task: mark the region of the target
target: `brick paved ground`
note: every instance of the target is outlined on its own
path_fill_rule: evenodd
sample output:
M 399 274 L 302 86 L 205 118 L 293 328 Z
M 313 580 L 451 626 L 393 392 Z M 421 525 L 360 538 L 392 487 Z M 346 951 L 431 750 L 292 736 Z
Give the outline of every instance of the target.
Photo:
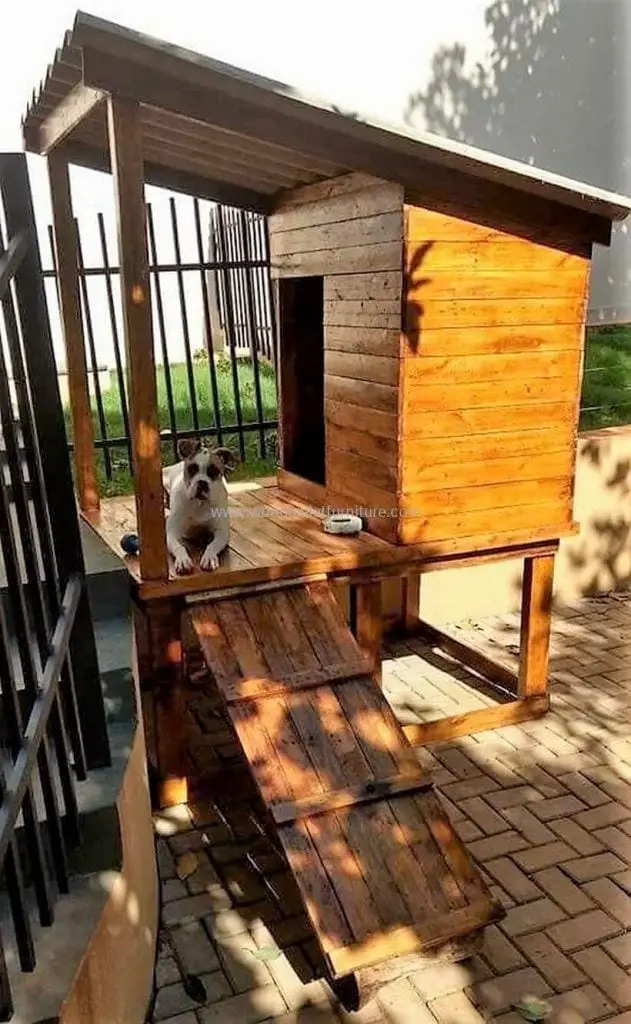
M 474 961 L 427 969 L 389 986 L 362 1013 L 345 1015 L 322 982 L 311 980 L 310 963 L 313 948 L 292 881 L 283 864 L 258 831 L 245 777 L 237 768 L 231 739 L 210 701 L 201 698 L 191 703 L 194 748 L 200 761 L 226 765 L 230 786 L 218 783 L 223 802 L 177 808 L 156 820 L 164 907 L 153 1020 L 179 1024 L 341 1024 L 476 1024 L 488 1020 L 509 1024 L 523 1021 L 512 1005 L 527 993 L 543 997 L 552 1004 L 554 1024 L 586 1024 L 593 1021 L 631 1024 L 631 664 L 631 597 L 590 600 L 555 618 L 552 664 L 553 711 L 543 720 L 470 737 L 422 752 L 457 828 L 509 912 L 501 924 L 488 930 L 482 954 Z M 384 674 L 386 691 L 401 718 L 410 721 L 485 703 L 467 687 L 468 674 L 444 656 L 412 641 L 392 649 Z M 510 664 L 516 656 L 518 619 L 512 616 L 457 627 L 472 641 Z

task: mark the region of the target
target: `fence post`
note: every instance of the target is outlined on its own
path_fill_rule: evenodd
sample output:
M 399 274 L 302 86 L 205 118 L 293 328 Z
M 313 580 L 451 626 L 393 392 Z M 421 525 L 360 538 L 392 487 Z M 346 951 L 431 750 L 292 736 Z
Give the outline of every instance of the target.
M 59 303 L 65 348 L 69 398 L 72 417 L 76 482 L 80 508 L 85 512 L 98 510 L 99 494 L 96 475 L 94 439 L 80 298 L 76 229 L 73 215 L 68 165 L 64 156 L 53 151 L 47 159 L 53 218 Z
M 21 154 L 1 154 L 0 159 L 0 185 L 9 236 L 23 234 L 30 240 L 28 251 L 15 276 L 16 296 L 22 330 L 25 362 L 33 401 L 33 417 L 40 451 L 45 453 L 46 483 L 50 519 L 55 543 L 55 555 L 62 590 L 72 575 L 79 574 L 82 584 L 70 647 L 70 656 L 74 673 L 79 714 L 86 751 L 86 763 L 89 770 L 110 764 L 109 746 L 93 626 L 85 582 L 85 570 L 65 428 L 46 301 L 40 257 L 25 156 Z

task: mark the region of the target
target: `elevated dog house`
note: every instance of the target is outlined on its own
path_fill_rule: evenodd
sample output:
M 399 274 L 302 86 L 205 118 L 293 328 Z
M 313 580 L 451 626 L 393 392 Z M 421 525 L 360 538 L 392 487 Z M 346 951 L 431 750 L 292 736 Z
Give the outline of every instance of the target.
M 73 424 L 77 489 L 83 514 L 118 553 L 122 533 L 138 530 L 141 556 L 126 559 L 136 606 L 136 629 L 142 681 L 155 710 L 155 760 L 165 802 L 185 797 L 186 759 L 182 639 L 203 658 L 298 883 L 331 978 L 445 945 L 477 931 L 499 914 L 410 752 L 413 745 L 520 721 L 546 711 L 553 562 L 559 539 L 573 531 L 572 497 L 587 291 L 593 242 L 608 244 L 612 221 L 627 216 L 631 203 L 620 197 L 436 137 L 417 135 L 353 118 L 298 96 L 294 90 L 80 13 L 24 118 L 25 147 L 48 158 Z M 230 546 L 216 572 L 175 577 L 166 550 L 143 186 L 146 182 L 267 213 L 279 332 L 281 456 L 277 480 L 233 487 L 231 504 L 280 514 L 232 519 Z M 136 499 L 98 500 L 68 169 L 70 163 L 112 172 L 115 181 Z M 382 579 L 403 579 L 401 623 L 474 668 L 498 694 L 496 705 L 401 730 L 378 689 Z M 525 560 L 520 661 L 518 676 L 418 619 L 420 573 L 517 557 Z M 367 529 L 358 537 L 329 536 L 321 530 L 325 505 L 361 510 Z M 341 579 L 351 586 L 351 634 L 339 614 L 331 585 Z

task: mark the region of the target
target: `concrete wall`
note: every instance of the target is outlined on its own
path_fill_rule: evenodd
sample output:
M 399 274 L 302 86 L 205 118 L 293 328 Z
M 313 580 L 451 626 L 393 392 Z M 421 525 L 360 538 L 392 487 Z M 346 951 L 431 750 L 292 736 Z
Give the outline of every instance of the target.
M 631 427 L 617 427 L 581 435 L 578 450 L 574 518 L 580 525 L 580 534 L 562 541 L 556 562 L 555 581 L 555 602 L 570 604 L 583 596 L 604 593 L 631 585 Z M 519 609 L 522 563 L 505 562 L 475 568 L 445 571 L 424 575 L 421 587 L 422 616 L 436 622 L 452 622 L 501 614 Z M 391 610 L 396 600 L 396 584 L 387 584 L 387 607 Z
M 100 883 L 109 887 L 109 896 L 98 925 L 92 936 L 71 992 L 60 1013 L 59 1024 L 143 1024 L 152 991 L 158 920 L 158 884 L 152 821 L 146 767 L 143 729 L 138 726 L 127 766 L 123 785 L 117 802 L 123 854 L 121 871 L 109 873 Z

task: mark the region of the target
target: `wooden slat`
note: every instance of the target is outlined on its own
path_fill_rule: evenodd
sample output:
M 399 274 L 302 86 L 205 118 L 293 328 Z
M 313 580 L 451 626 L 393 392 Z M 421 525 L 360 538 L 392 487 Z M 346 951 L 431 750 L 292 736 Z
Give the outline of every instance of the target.
M 418 386 L 406 380 L 403 389 L 403 415 L 425 412 L 437 413 L 455 410 L 464 410 L 534 404 L 541 404 L 542 390 L 545 386 L 546 376 L 538 378 L 450 384 L 446 386 L 444 382 Z M 576 375 L 554 378 L 554 393 L 560 402 L 570 402 L 576 391 L 578 383 L 578 367 Z M 373 389 L 378 385 L 362 385 Z M 342 378 L 334 378 L 339 392 L 337 382 Z M 504 425 L 511 421 L 505 418 Z
M 336 480 L 343 480 L 346 474 L 359 480 L 365 479 L 370 480 L 372 486 L 392 495 L 396 493 L 398 481 L 397 476 L 397 466 L 377 459 L 369 459 L 361 455 L 355 455 L 349 451 L 339 450 L 329 446 L 326 459 L 327 477 L 331 482 L 332 487 L 336 487 Z
M 371 671 L 372 666 L 368 660 L 359 659 L 355 662 L 340 662 L 316 669 L 289 674 L 282 680 L 271 678 L 247 678 L 224 690 L 224 697 L 228 705 L 241 701 L 260 700 L 282 696 L 291 693 L 328 686 L 333 682 L 337 684 L 363 676 Z
M 566 325 L 549 324 L 526 327 L 520 325 L 506 326 L 426 329 L 421 316 L 419 329 L 414 328 L 418 316 L 415 306 L 406 331 L 403 336 L 402 350 L 404 356 L 409 358 L 428 357 L 444 357 L 503 354 L 513 352 L 542 352 L 580 349 L 583 345 L 584 329 L 582 322 Z
M 583 293 L 560 298 L 540 298 L 516 299 L 508 301 L 491 301 L 461 298 L 449 299 L 434 299 L 426 304 L 420 292 L 414 304 L 408 300 L 406 308 L 406 327 L 408 332 L 415 333 L 437 329 L 448 329 L 506 327 L 524 328 L 554 325 L 580 325 L 585 323 L 586 303 Z
M 273 277 L 321 275 L 348 273 L 346 274 L 393 270 L 399 269 L 401 265 L 401 243 L 397 240 L 377 243 L 352 246 L 343 246 L 311 252 L 273 256 L 271 262 L 271 273 Z
M 325 302 L 339 300 L 344 302 L 374 300 L 374 301 L 393 300 L 397 301 L 400 307 L 402 288 L 402 271 L 390 271 L 389 272 L 339 275 L 329 275 L 324 283 L 324 296 Z
M 481 355 L 436 357 L 422 356 L 418 359 L 405 359 L 404 368 L 406 384 L 411 388 L 429 387 L 438 384 L 445 386 L 488 381 L 523 381 L 561 378 L 575 389 L 581 356 L 579 348 L 575 350 Z
M 352 404 L 363 405 L 367 408 L 389 413 L 397 413 L 399 391 L 397 387 L 367 382 L 356 383 L 346 378 L 327 374 L 325 378 L 325 402 L 343 402 L 352 400 Z
M 473 300 L 500 301 L 538 298 L 559 299 L 573 295 L 584 286 L 587 266 L 558 267 L 552 274 L 549 270 L 532 269 L 523 271 L 502 269 L 484 271 L 477 268 L 460 272 L 448 270 L 432 273 L 409 282 L 406 293 L 407 299 L 412 305 L 419 303 L 424 304 L 431 301 L 464 299 Z
M 453 465 L 478 462 L 540 456 L 561 452 L 573 446 L 574 430 L 572 423 L 567 422 L 545 428 L 528 430 L 507 430 L 495 433 L 467 434 L 446 441 L 443 437 L 431 438 L 405 438 L 402 447 L 403 475 L 413 472 L 413 467 L 420 466 L 444 467 L 444 472 L 448 473 Z M 384 438 L 379 453 L 389 453 L 394 442 Z M 327 436 L 331 439 L 334 428 L 329 426 Z M 375 439 L 370 437 L 371 444 L 375 446 Z M 349 431 L 351 446 L 353 431 Z M 360 434 L 360 439 L 369 435 Z
M 341 247 L 357 246 L 388 242 L 396 242 L 402 240 L 402 212 L 395 211 L 334 223 L 302 228 L 293 231 L 277 230 L 270 234 L 270 253 L 273 261 L 282 256 L 313 252 Z
M 401 543 L 427 545 L 427 553 L 437 555 L 447 550 L 467 550 L 463 540 L 467 537 L 472 544 L 471 550 L 481 550 L 493 546 L 494 538 L 511 535 L 524 541 L 542 539 L 542 534 L 550 539 L 565 536 L 569 526 L 569 513 L 566 502 L 559 502 L 514 507 L 483 509 L 468 513 L 438 514 L 421 518 L 410 517 L 403 520 L 400 525 Z M 456 543 L 460 538 L 462 542 L 459 548 Z M 438 545 L 438 541 L 445 541 L 445 545 Z
M 282 193 L 274 199 L 274 212 L 283 212 L 308 203 L 319 202 L 323 200 L 329 201 L 336 197 L 346 195 L 371 188 L 390 184 L 370 175 L 356 172 L 341 175 L 307 185 Z
M 159 425 L 157 415 L 157 398 L 143 186 L 143 156 L 140 145 L 140 113 L 138 104 L 118 97 L 110 97 L 108 101 L 109 134 L 112 166 L 116 194 L 123 317 L 129 376 L 129 399 L 138 529 L 142 542 L 139 559 L 143 579 L 168 579 L 168 568 L 165 529 Z
M 440 946 L 456 938 L 483 927 L 499 917 L 498 908 L 483 899 L 477 904 L 461 908 L 424 922 L 422 928 L 402 927 L 386 935 L 374 936 L 364 942 L 353 947 L 337 949 L 328 954 L 329 964 L 335 975 L 343 976 L 388 958 Z
M 492 459 L 483 458 L 468 462 L 432 465 L 411 457 L 405 445 L 401 469 L 401 486 L 404 492 L 409 494 L 432 490 L 464 488 L 477 486 L 482 487 L 511 482 L 557 479 L 564 477 L 573 477 L 574 463 L 573 449 L 570 441 L 564 449 L 547 453 Z M 559 444 L 550 437 L 551 446 Z
M 325 416 L 328 431 L 332 424 L 343 429 L 350 428 L 354 430 L 364 432 L 372 437 L 386 439 L 390 442 L 395 443 L 397 436 L 397 427 L 398 419 L 396 413 L 389 413 L 340 401 L 336 401 L 331 398 L 325 398 Z
M 38 127 L 38 151 L 45 156 L 67 136 L 86 118 L 94 111 L 95 107 L 102 103 L 104 99 L 104 94 L 101 90 L 91 88 L 79 82 L 64 97 L 47 116 Z
M 557 503 L 559 507 L 568 507 L 572 496 L 573 482 L 567 475 L 555 478 L 541 478 L 534 480 L 518 480 L 490 484 L 483 483 L 482 470 L 480 482 L 471 486 L 458 486 L 431 491 L 405 492 L 400 499 L 401 506 L 406 516 L 472 514 L 486 510 L 496 510 L 504 508 L 515 508 Z
M 366 381 L 398 387 L 400 368 L 400 360 L 396 357 L 350 353 L 335 351 L 325 351 L 325 374 L 330 375 L 349 378 L 355 381 Z
M 525 559 L 522 592 L 519 679 L 519 695 L 526 698 L 546 694 L 548 685 L 548 668 L 553 588 L 554 556 Z
M 73 451 L 79 506 L 83 512 L 93 512 L 99 509 L 99 491 L 96 473 L 93 426 L 87 374 L 86 352 L 80 301 L 75 223 L 72 206 L 68 165 L 64 158 L 56 153 L 48 157 L 48 170 L 55 239 L 58 293 L 63 332 L 68 380 L 68 392 L 72 419 Z
M 348 452 L 361 457 L 381 461 L 391 468 L 396 470 L 399 448 L 395 439 L 387 437 L 380 437 L 361 430 L 350 427 L 341 427 L 327 420 L 327 443 L 330 448 Z
M 406 239 L 411 243 L 423 243 L 428 241 L 479 242 L 511 241 L 519 237 L 523 244 L 539 244 L 561 249 L 565 246 L 571 251 L 577 250 L 576 237 L 571 231 L 569 222 L 549 217 L 528 225 L 528 237 L 524 234 L 526 223 L 523 217 L 511 216 L 504 211 L 489 209 L 484 211 L 485 217 L 481 220 L 479 204 L 464 195 L 436 202 L 433 209 L 409 204 L 404 207 Z M 583 247 L 583 255 L 587 256 L 587 247 Z
M 380 183 L 350 192 L 282 209 L 268 218 L 268 225 L 271 236 L 279 232 L 284 232 L 337 222 L 345 222 L 378 214 L 397 211 L 401 217 L 403 194 L 401 187 L 393 184 Z
M 398 359 L 401 346 L 401 334 L 398 321 L 396 330 L 356 324 L 343 327 L 325 324 L 324 339 L 325 353 L 332 351 L 379 356 L 390 356 Z
M 584 271 L 587 262 L 584 257 L 562 251 L 553 247 L 542 246 L 514 238 L 485 241 L 464 241 L 428 240 L 417 243 L 406 241 L 405 268 L 412 286 L 424 277 L 431 277 L 443 272 L 466 275 L 474 271 L 482 274 L 497 270 L 517 272 L 533 271 L 562 272 L 575 269 Z
M 430 412 L 420 403 L 415 407 L 410 405 L 402 410 L 402 435 L 407 438 L 448 438 L 495 433 L 506 430 L 508 413 L 506 405 L 446 409 Z M 576 422 L 575 404 L 569 400 L 548 401 L 539 388 L 540 400 L 527 404 L 509 406 L 511 429 L 526 431 L 539 430 L 545 427 L 569 426 L 574 427 Z
M 381 679 L 381 651 L 383 635 L 382 587 L 380 582 L 360 584 L 355 587 L 355 616 L 354 629 L 358 645 L 370 661 L 373 674 L 376 679 Z
M 395 776 L 389 779 L 369 780 L 358 785 L 303 798 L 290 803 L 272 805 L 270 809 L 276 824 L 280 826 L 306 818 L 311 818 L 349 807 L 365 804 L 376 800 L 389 799 L 404 794 L 418 793 L 432 787 L 432 783 L 427 774 L 419 772 L 417 777 L 407 776 Z
M 545 714 L 549 708 L 549 696 L 522 698 L 508 703 L 486 708 L 474 710 L 461 715 L 449 716 L 445 718 L 411 725 L 404 725 L 403 730 L 410 743 L 415 746 L 422 746 L 432 743 L 448 742 L 458 737 L 478 732 L 496 729 L 534 719 Z
M 400 296 L 382 300 L 353 300 L 349 301 L 324 299 L 323 315 L 325 326 L 350 326 L 356 328 L 362 326 L 385 329 L 398 330 L 401 326 L 401 303 Z

